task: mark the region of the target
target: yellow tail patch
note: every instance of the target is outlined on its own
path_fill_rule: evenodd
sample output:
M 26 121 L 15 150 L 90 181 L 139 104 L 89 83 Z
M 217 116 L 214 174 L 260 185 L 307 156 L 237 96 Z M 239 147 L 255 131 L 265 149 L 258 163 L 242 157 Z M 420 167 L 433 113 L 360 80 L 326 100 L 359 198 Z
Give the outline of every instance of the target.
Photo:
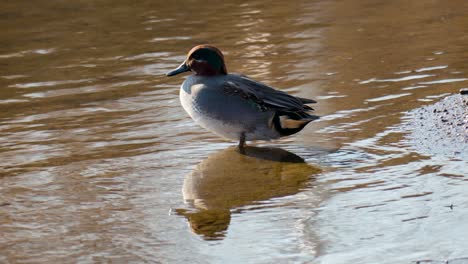
M 304 125 L 306 123 L 311 121 L 306 119 L 304 120 L 297 120 L 291 119 L 287 116 L 280 116 L 279 119 L 281 128 L 286 129 L 295 129 L 300 127 Z

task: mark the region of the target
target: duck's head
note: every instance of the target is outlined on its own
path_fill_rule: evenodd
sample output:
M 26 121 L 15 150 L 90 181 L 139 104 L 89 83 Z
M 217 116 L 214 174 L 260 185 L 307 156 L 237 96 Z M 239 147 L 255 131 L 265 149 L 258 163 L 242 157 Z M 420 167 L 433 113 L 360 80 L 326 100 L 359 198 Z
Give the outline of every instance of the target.
M 204 44 L 206 45 L 199 45 L 194 47 L 189 51 L 187 56 L 183 63 L 178 67 L 174 70 L 171 71 L 166 74 L 168 76 L 173 76 L 187 71 L 191 71 L 198 75 L 205 76 L 222 75 L 226 75 L 227 73 L 223 55 L 219 49 L 213 46 Z

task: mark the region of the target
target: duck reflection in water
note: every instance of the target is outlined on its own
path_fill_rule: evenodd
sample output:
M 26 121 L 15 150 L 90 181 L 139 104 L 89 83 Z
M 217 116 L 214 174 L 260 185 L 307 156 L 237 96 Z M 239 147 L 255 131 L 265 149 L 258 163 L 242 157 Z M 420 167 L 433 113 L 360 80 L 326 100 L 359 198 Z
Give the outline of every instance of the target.
M 223 239 L 230 223 L 232 211 L 241 212 L 243 206 L 250 205 L 273 198 L 296 194 L 304 187 L 312 175 L 319 173 L 320 169 L 307 164 L 301 157 L 280 148 L 264 148 L 247 146 L 241 151 L 235 147 L 228 148 L 211 155 L 196 166 L 192 173 L 186 176 L 183 186 L 183 199 L 193 208 L 189 209 L 178 209 L 177 213 L 186 217 L 193 232 L 197 233 L 207 240 Z

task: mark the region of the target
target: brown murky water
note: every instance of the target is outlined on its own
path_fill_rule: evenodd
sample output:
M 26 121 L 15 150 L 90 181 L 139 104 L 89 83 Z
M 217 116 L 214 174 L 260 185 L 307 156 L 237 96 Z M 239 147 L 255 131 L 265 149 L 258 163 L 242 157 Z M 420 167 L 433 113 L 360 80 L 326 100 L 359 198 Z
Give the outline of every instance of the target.
M 443 1 L 301 1 L 292 3 L 264 1 L 220 3 L 197 1 L 36 1 L 32 4 L 20 1 L 2 1 L 0 8 L 0 263 L 272 263 L 408 263 L 421 260 L 441 261 L 449 258 L 461 264 L 468 255 L 468 177 L 468 163 L 459 154 L 441 156 L 417 151 L 408 139 L 404 124 L 407 111 L 431 103 L 468 85 L 468 2 L 463 0 Z M 244 157 L 232 149 L 233 145 L 196 126 L 184 112 L 178 102 L 178 87 L 184 78 L 166 78 L 164 73 L 178 65 L 192 46 L 206 42 L 212 43 L 224 50 L 230 72 L 240 72 L 294 94 L 317 99 L 316 112 L 323 117 L 296 136 L 282 140 L 257 144 Z

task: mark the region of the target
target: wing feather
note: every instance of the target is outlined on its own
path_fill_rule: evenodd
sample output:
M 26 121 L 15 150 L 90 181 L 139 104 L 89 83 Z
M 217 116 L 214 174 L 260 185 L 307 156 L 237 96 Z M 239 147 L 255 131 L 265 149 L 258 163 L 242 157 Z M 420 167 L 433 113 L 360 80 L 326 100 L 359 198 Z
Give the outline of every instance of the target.
M 283 91 L 277 90 L 262 83 L 253 80 L 243 75 L 238 75 L 230 74 L 234 77 L 232 80 L 225 83 L 225 88 L 233 93 L 238 93 L 242 96 L 247 97 L 261 103 L 266 107 L 283 111 L 294 112 L 306 112 L 314 109 L 306 105 L 307 104 L 316 103 L 316 101 L 311 99 L 297 97 L 290 95 Z

